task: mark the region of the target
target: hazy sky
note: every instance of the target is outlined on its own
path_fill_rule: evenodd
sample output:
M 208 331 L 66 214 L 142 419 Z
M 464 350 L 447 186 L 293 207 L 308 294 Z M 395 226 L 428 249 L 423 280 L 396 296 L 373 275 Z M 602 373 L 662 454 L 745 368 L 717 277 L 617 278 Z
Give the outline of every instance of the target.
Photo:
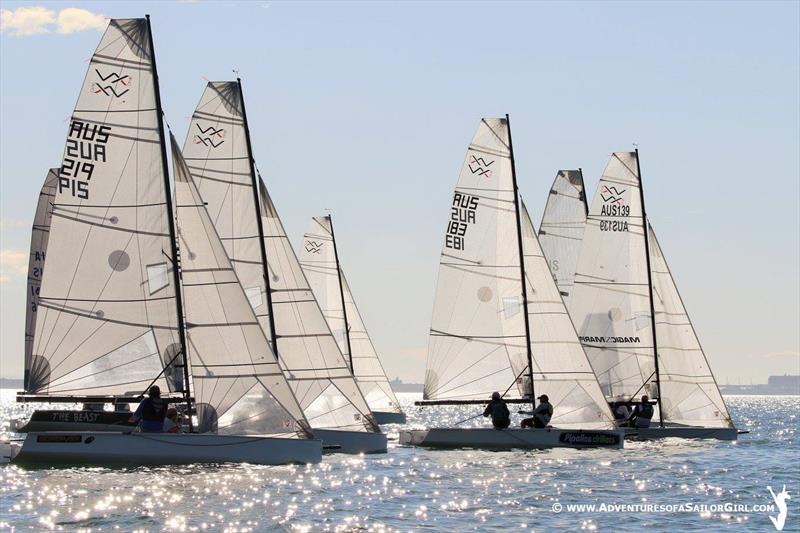
M 101 16 L 127 18 L 151 13 L 165 115 L 180 140 L 207 79 L 222 80 L 241 72 L 256 159 L 290 235 L 298 242 L 311 216 L 333 210 L 341 261 L 389 376 L 422 382 L 434 287 L 450 198 L 467 145 L 482 116 L 511 115 L 520 188 L 537 224 L 557 169 L 583 167 L 591 195 L 609 154 L 639 145 L 650 217 L 719 382 L 758 382 L 775 373 L 800 373 L 800 7 L 798 2 L 375 3 L 191 2 L 1 2 L 3 30 L 0 36 L 0 215 L 2 219 L 0 293 L 0 376 L 22 376 L 25 276 L 31 222 L 38 192 L 48 167 L 60 165 L 68 122 L 91 55 L 100 39 Z M 68 6 L 92 12 L 61 11 Z

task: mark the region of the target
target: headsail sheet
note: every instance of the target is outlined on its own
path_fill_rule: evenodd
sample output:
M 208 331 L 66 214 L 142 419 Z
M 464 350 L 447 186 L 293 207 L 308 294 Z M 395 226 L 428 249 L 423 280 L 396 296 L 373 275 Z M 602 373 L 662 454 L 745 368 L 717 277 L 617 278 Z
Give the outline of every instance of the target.
M 508 389 L 507 398 L 519 398 L 529 392 L 527 373 L 527 342 L 525 330 L 515 205 L 507 120 L 502 118 L 487 118 L 482 120 L 469 146 L 451 202 L 440 262 L 429 341 L 423 398 L 430 400 L 486 399 L 495 391 L 502 393 Z
M 697 336 L 683 303 L 664 255 L 652 227 L 648 224 L 653 293 L 658 345 L 659 369 L 662 392 L 661 401 L 665 420 L 682 424 L 707 427 L 728 427 L 732 425 L 729 414 Z
M 573 288 L 573 282 L 585 226 L 588 209 L 581 170 L 559 170 L 550 190 L 539 229 L 539 242 L 546 258 L 563 299 L 567 303 Z
M 585 350 L 605 395 L 608 400 L 626 400 L 635 395 L 648 394 L 652 397 L 658 397 L 655 382 L 655 366 L 642 209 L 636 153 L 613 153 L 600 179 L 588 217 L 576 273 L 574 292 L 570 302 L 570 310 Z
M 323 313 L 344 357 L 348 361 L 352 358 L 352 372 L 371 410 L 383 412 L 402 412 L 359 311 L 343 271 L 338 267 L 334 245 L 334 237 L 329 217 L 313 217 L 310 227 L 303 237 L 303 246 L 300 252 L 301 264 Z M 349 330 L 349 343 L 345 327 L 345 313 Z
M 312 427 L 356 431 L 377 431 L 369 408 L 329 327 L 288 238 L 279 216 L 263 182 L 259 180 L 261 212 L 268 262 L 279 360 Z
M 201 432 L 214 431 L 221 433 L 302 436 L 308 431 L 308 424 L 283 374 L 240 284 L 233 266 L 217 233 L 188 167 L 173 137 L 171 137 L 175 180 L 176 208 L 180 239 L 182 280 L 193 389 Z
M 248 149 L 239 84 L 236 80 L 208 83 L 193 114 L 182 152 L 199 190 L 207 203 L 208 211 L 241 283 L 264 331 L 271 342 L 266 294 L 266 287 L 257 220 L 250 157 Z
M 577 333 L 548 266 L 548 262 L 543 253 L 526 207 L 521 201 L 521 221 L 527 289 L 529 321 L 533 364 L 534 391 L 536 395 L 547 394 L 555 408 L 551 422 L 553 426 L 565 428 L 604 429 L 614 427 L 613 418 L 590 364 L 578 338 Z
M 52 205 L 58 183 L 59 168 L 53 168 L 48 171 L 45 181 L 40 191 L 32 227 L 27 280 L 26 313 L 25 342 L 25 390 L 29 390 L 29 376 L 41 375 L 41 370 L 32 368 L 33 358 L 33 346 L 40 288 L 47 248 L 50 228 Z
M 91 60 L 68 130 L 66 146 L 54 197 L 45 271 L 40 292 L 27 392 L 43 394 L 121 394 L 142 391 L 180 351 L 169 226 L 162 155 L 163 141 L 159 128 L 149 31 L 146 19 L 115 19 L 110 22 Z M 158 379 L 161 388 L 183 389 L 175 380 Z

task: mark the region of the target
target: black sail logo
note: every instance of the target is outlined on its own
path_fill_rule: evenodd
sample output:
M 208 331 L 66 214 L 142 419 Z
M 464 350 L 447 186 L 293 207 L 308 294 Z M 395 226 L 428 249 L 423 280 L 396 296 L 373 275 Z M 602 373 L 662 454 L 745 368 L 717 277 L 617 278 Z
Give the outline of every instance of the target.
M 102 73 L 96 68 L 95 72 L 99 78 L 99 81 L 95 82 L 93 86 L 93 92 L 96 94 L 101 94 L 118 98 L 129 92 L 132 79 L 128 74 L 122 76 L 115 72 L 111 72 L 106 74 Z
M 476 174 L 487 178 L 491 178 L 492 174 L 492 169 L 490 168 L 493 164 L 495 160 L 488 161 L 482 157 L 476 157 L 475 155 L 471 155 L 469 159 L 468 166 L 469 169 L 472 174 Z
M 626 205 L 625 198 L 626 189 L 621 189 L 614 186 L 603 185 L 600 191 L 600 195 L 603 202 L 601 209 L 600 216 L 603 217 L 599 222 L 600 231 L 625 232 L 629 231 L 627 218 L 630 216 L 630 206 Z
M 196 125 L 199 133 L 195 135 L 193 140 L 195 144 L 202 144 L 207 147 L 216 148 L 224 143 L 225 130 L 222 128 L 217 129 L 213 126 L 202 127 L 198 122 Z

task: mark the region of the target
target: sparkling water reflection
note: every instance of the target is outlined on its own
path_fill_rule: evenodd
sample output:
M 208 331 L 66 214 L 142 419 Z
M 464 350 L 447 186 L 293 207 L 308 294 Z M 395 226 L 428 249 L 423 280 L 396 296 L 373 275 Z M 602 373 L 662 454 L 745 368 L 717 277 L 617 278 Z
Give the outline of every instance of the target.
M 800 397 L 733 397 L 727 399 L 738 427 L 752 431 L 737 443 L 670 440 L 661 442 L 627 443 L 625 450 L 562 450 L 492 452 L 470 451 L 431 451 L 393 446 L 388 454 L 363 457 L 326 456 L 321 465 L 274 467 L 239 465 L 116 469 L 90 468 L 27 470 L 10 465 L 0 466 L 0 528 L 69 530 L 266 531 L 275 530 L 327 531 L 438 530 L 604 530 L 727 529 L 731 531 L 774 531 L 767 512 L 693 512 L 647 513 L 570 512 L 567 505 L 641 503 L 664 504 L 773 504 L 767 485 L 778 491 L 785 484 L 791 496 L 785 531 L 800 531 L 800 448 L 797 415 Z M 406 406 L 410 426 L 443 425 L 467 418 L 479 408 L 414 408 L 414 395 L 399 395 Z M 0 406 L 0 437 L 9 438 L 9 418 L 31 409 L 11 402 L 7 396 Z M 464 425 L 481 425 L 487 422 L 480 416 Z M 396 439 L 397 426 L 389 427 L 390 438 Z M 561 513 L 554 512 L 554 504 L 561 504 Z

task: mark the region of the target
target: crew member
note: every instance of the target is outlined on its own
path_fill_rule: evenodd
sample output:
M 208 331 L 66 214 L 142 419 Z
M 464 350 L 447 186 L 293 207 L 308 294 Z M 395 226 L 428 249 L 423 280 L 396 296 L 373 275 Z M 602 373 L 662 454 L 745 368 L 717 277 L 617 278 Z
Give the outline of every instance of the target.
M 168 405 L 166 401 L 160 397 L 160 388 L 154 384 L 148 391 L 149 397 L 143 400 L 128 421 L 134 423 L 138 422 L 140 431 L 145 432 L 152 432 L 159 433 L 164 431 L 164 421 L 167 413 Z
M 533 411 L 518 411 L 522 414 L 532 415 L 532 417 L 521 420 L 521 428 L 546 428 L 552 417 L 554 411 L 553 407 L 549 402 L 549 398 L 545 393 L 539 397 L 540 403 Z
M 492 394 L 491 400 L 486 407 L 482 416 L 487 417 L 491 416 L 493 425 L 497 429 L 504 429 L 509 427 L 510 423 L 510 413 L 506 404 L 497 391 Z

